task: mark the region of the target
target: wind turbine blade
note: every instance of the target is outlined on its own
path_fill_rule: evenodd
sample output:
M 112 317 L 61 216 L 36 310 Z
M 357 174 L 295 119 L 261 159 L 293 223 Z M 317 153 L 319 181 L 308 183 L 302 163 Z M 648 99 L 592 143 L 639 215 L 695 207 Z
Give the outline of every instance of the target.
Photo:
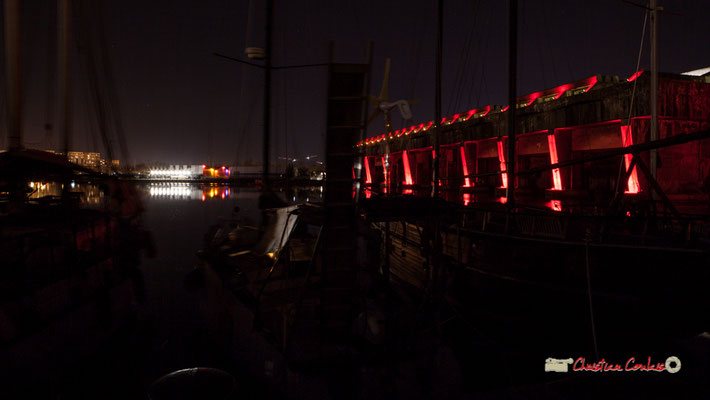
M 375 108 L 373 112 L 370 116 L 367 121 L 366 126 L 368 126 L 378 117 L 381 112 L 379 108 Z
M 386 101 L 388 98 L 388 84 L 389 76 L 391 59 L 387 57 L 385 65 L 385 70 L 379 98 L 382 101 Z

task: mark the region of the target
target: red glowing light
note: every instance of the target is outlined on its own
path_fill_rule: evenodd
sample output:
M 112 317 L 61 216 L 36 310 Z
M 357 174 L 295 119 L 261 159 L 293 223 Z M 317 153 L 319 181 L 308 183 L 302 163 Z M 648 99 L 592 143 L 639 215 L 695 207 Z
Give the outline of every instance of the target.
M 404 189 L 403 192 L 403 194 L 412 194 L 413 192 L 413 190 L 411 189 Z
M 465 146 L 461 146 L 460 148 L 463 171 L 464 177 L 465 175 L 464 183 L 463 187 L 472 187 L 469 176 L 465 151 Z
M 364 161 L 366 174 L 366 184 L 370 184 L 372 183 L 372 179 L 369 165 L 369 161 L 368 157 L 364 157 Z
M 508 110 L 510 106 L 508 105 L 504 107 L 501 111 L 502 112 L 504 112 Z
M 497 144 L 500 167 L 501 172 L 504 172 L 501 174 L 502 180 L 502 187 L 507 189 L 508 185 L 507 173 L 505 173 L 506 169 L 506 165 L 505 156 L 503 152 L 503 142 L 498 140 Z
M 561 212 L 562 210 L 561 200 L 551 200 L 550 202 L 546 203 L 546 206 L 554 211 Z
M 626 193 L 634 194 L 639 193 L 640 189 L 636 168 L 635 166 L 628 180 L 628 189 Z M 627 147 L 633 144 L 632 133 L 629 125 L 620 125 L 621 130 L 622 142 L 623 147 Z M 625 154 L 624 156 L 626 168 L 627 172 L 633 157 L 631 154 Z
M 644 72 L 643 70 L 639 70 L 630 76 L 627 80 L 629 82 L 631 82 L 635 80 Z
M 404 184 L 408 185 L 412 185 L 413 184 L 410 167 L 408 153 L 405 149 L 405 151 L 403 151 L 403 162 L 405 178 Z
M 501 197 L 497 199 L 497 203 L 498 202 L 502 204 L 506 204 L 507 202 L 507 197 Z
M 464 193 L 463 196 L 463 204 L 464 206 L 468 206 L 469 205 L 471 201 L 471 197 L 470 193 Z
M 549 134 L 547 138 L 548 138 L 549 152 L 550 156 L 551 164 L 556 164 L 559 162 L 558 157 L 555 137 L 554 134 Z M 554 185 L 553 190 L 563 190 L 561 178 L 560 169 L 556 168 L 552 170 L 553 178 L 553 183 Z
M 558 99 L 567 91 L 571 89 L 584 89 L 585 93 L 592 89 L 596 84 L 598 80 L 597 76 L 592 76 L 592 77 L 582 80 L 558 86 L 552 89 L 548 89 L 523 96 L 517 99 L 517 104 L 520 105 L 522 104 L 526 107 L 532 104 L 537 99 L 543 97 L 554 96 L 553 99 Z M 505 111 L 509 108 L 507 107 L 501 111 Z
M 490 111 L 490 105 L 487 106 L 482 108 L 480 108 L 469 110 L 463 120 L 466 121 L 473 117 L 473 116 L 477 114 L 482 113 L 481 116 L 483 116 L 487 115 Z
M 385 186 L 389 185 L 388 184 L 389 179 L 388 178 L 388 173 L 387 169 L 386 160 L 385 156 L 382 156 L 383 173 L 383 177 Z
M 526 101 L 525 106 L 529 106 L 531 104 L 538 98 L 541 96 L 542 92 L 535 92 L 537 93 L 530 94 L 525 101 Z
M 207 199 L 206 198 L 205 194 L 202 194 L 201 199 L 202 203 L 203 202 Z

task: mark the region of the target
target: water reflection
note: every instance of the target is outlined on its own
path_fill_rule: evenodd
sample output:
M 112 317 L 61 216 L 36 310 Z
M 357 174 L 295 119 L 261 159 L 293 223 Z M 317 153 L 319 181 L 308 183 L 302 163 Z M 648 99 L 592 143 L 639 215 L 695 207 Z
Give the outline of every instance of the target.
M 99 206 L 103 204 L 105 197 L 104 191 L 99 185 L 88 183 L 82 183 L 70 181 L 70 192 L 77 193 L 82 205 L 89 206 Z M 29 188 L 29 199 L 36 200 L 55 197 L 58 198 L 62 196 L 63 184 L 58 182 L 44 182 L 38 181 L 28 183 Z
M 153 182 L 144 187 L 145 194 L 152 198 L 170 200 L 193 200 L 203 202 L 243 198 L 245 193 L 255 194 L 259 192 L 253 188 L 239 187 L 226 184 L 209 184 L 170 182 Z M 278 189 L 275 193 L 284 201 L 291 204 L 312 201 L 320 201 L 322 198 L 322 188 L 298 188 Z

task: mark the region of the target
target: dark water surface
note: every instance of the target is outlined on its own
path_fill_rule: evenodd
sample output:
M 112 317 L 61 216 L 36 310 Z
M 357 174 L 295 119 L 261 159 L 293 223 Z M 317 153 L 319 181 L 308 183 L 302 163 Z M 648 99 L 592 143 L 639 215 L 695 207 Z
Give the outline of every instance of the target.
M 98 354 L 79 362 L 61 378 L 59 392 L 66 398 L 146 398 L 150 384 L 164 375 L 177 370 L 196 367 L 212 367 L 227 371 L 236 377 L 239 390 L 245 394 L 261 395 L 262 388 L 250 386 L 249 379 L 241 375 L 239 361 L 217 352 L 210 342 L 198 304 L 198 298 L 186 288 L 185 277 L 199 262 L 196 252 L 202 248 L 206 232 L 221 218 L 233 216 L 235 207 L 240 207 L 239 215 L 245 225 L 260 225 L 258 202 L 260 192 L 253 188 L 242 188 L 219 185 L 151 183 L 137 185 L 143 196 L 145 210 L 142 217 L 142 226 L 151 233 L 155 251 L 154 258 L 144 258 L 141 265 L 145 284 L 145 302 L 141 306 L 137 323 L 120 341 L 110 344 Z M 276 191 L 277 195 L 288 203 L 320 199 L 320 191 Z

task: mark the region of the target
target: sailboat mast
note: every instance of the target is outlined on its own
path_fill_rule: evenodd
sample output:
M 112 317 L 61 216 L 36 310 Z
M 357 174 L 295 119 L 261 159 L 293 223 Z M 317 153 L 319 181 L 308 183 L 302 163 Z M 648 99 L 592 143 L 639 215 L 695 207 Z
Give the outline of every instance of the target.
M 437 34 L 436 57 L 435 86 L 435 116 L 434 121 L 436 129 L 434 132 L 433 144 L 434 152 L 432 167 L 433 188 L 432 197 L 438 197 L 439 193 L 439 165 L 440 147 L 439 143 L 441 116 L 441 87 L 442 65 L 443 29 L 443 0 L 437 0 Z
M 269 161 L 270 157 L 269 153 L 270 143 L 270 116 L 271 94 L 272 44 L 273 16 L 273 0 L 266 0 L 265 42 L 264 55 L 265 59 L 264 78 L 264 93 L 263 116 L 263 184 L 266 189 L 268 184 L 269 172 Z
M 11 150 L 18 150 L 22 148 L 22 123 L 21 114 L 22 114 L 20 52 L 20 4 L 19 0 L 4 0 L 5 27 L 4 31 L 5 45 L 5 63 L 6 83 L 8 110 L 8 148 Z
M 69 51 L 71 39 L 70 32 L 70 20 L 71 0 L 59 0 L 58 5 L 58 64 L 59 69 L 58 84 L 58 92 L 61 110 L 60 116 L 61 120 L 61 134 L 63 138 L 63 143 L 62 150 L 67 158 L 70 147 L 71 113 L 70 75 L 71 67 Z
M 650 92 L 651 123 L 650 130 L 650 140 L 654 141 L 659 139 L 658 128 L 658 43 L 658 11 L 657 0 L 650 0 L 651 16 L 651 28 L 650 37 L 651 41 L 650 62 L 651 75 Z M 656 180 L 657 172 L 657 150 L 655 149 L 650 152 L 649 168 L 652 177 Z
M 517 98 L 516 94 L 517 88 L 517 23 L 518 11 L 517 0 L 509 0 L 509 43 L 508 50 L 509 94 L 508 121 L 508 146 L 507 165 L 508 181 L 506 195 L 508 208 L 511 210 L 515 208 L 515 198 L 514 194 L 515 182 L 515 160 L 516 156 L 515 151 L 516 143 L 515 120 L 515 116 L 517 105 Z

